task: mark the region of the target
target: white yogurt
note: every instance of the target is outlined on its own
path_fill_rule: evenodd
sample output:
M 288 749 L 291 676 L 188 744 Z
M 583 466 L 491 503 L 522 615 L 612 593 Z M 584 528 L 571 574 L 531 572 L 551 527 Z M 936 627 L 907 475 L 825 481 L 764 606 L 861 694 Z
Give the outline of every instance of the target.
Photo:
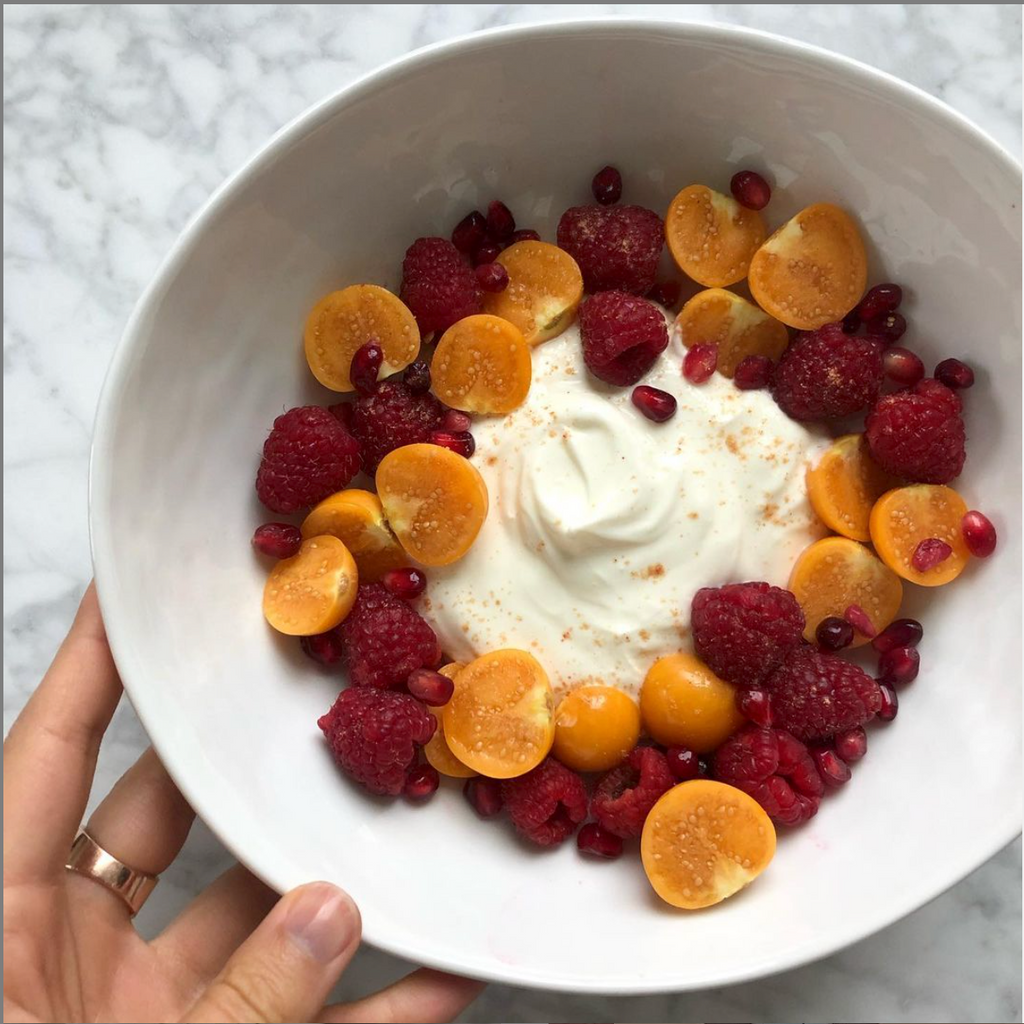
M 533 383 L 526 403 L 506 417 L 477 420 L 473 427 L 477 448 L 473 461 L 488 484 L 490 513 L 470 553 L 450 567 L 432 570 L 424 610 L 450 656 L 462 662 L 496 648 L 515 647 L 533 652 L 559 691 L 584 681 L 609 683 L 635 695 L 650 665 L 662 655 L 689 647 L 690 600 L 700 587 L 760 579 L 784 587 L 797 554 L 823 532 L 806 499 L 805 473 L 827 442 L 784 415 L 766 391 L 742 392 L 718 373 L 699 387 L 681 377 L 682 349 L 676 337 L 643 383 L 671 392 L 679 402 L 677 414 L 663 425 L 650 422 L 630 403 L 631 388 L 608 388 L 585 371 L 577 326 L 533 349 Z

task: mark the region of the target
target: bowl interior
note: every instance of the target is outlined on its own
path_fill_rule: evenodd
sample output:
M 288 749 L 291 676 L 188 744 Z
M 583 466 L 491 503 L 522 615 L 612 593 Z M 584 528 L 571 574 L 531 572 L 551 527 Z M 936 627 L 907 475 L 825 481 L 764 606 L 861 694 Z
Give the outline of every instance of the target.
M 982 135 L 923 95 L 848 62 L 763 36 L 709 27 L 577 24 L 497 33 L 417 54 L 318 107 L 280 135 L 217 196 L 186 233 L 137 310 L 116 358 L 98 420 L 91 489 L 95 560 L 111 640 L 131 698 L 172 773 L 200 813 L 242 860 L 276 888 L 324 877 L 347 887 L 362 907 L 368 939 L 391 951 L 452 970 L 533 985 L 622 992 L 713 985 L 801 963 L 864 936 L 939 892 L 1009 840 L 1019 827 L 1021 399 L 1019 169 Z M 682 914 L 658 904 L 634 855 L 609 864 L 584 862 L 571 847 L 539 854 L 468 813 L 454 785 L 424 809 L 370 800 L 337 776 L 315 724 L 340 686 L 264 625 L 259 602 L 266 571 L 247 542 L 264 518 L 252 490 L 261 443 L 275 415 L 295 404 L 332 401 L 305 368 L 299 337 L 307 309 L 327 290 L 366 280 L 397 288 L 403 249 L 418 235 L 445 233 L 467 210 L 497 196 L 548 240 L 564 207 L 589 200 L 589 176 L 608 161 L 623 169 L 626 199 L 663 211 L 676 190 L 697 180 L 723 189 L 742 165 L 767 169 L 777 188 L 766 215 L 772 228 L 813 200 L 838 201 L 863 221 L 872 258 L 871 279 L 903 283 L 912 344 L 930 366 L 948 354 L 968 358 L 979 372 L 968 396 L 969 460 L 960 485 L 970 506 L 988 510 L 1001 532 L 999 555 L 941 593 L 912 592 L 907 607 L 925 622 L 922 678 L 904 691 L 902 715 L 890 727 L 871 731 L 869 756 L 811 824 L 781 838 L 775 863 L 754 887 L 710 912 Z

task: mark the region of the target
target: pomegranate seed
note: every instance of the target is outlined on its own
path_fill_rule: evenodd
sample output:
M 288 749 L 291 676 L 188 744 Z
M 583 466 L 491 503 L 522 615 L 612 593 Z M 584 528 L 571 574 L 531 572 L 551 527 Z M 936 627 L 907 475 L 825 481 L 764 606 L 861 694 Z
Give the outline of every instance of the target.
M 499 200 L 494 200 L 489 203 L 486 219 L 487 235 L 494 241 L 506 241 L 511 237 L 516 228 L 514 217 L 508 207 Z
M 438 672 L 427 669 L 421 668 L 411 672 L 407 682 L 407 687 L 411 695 L 431 707 L 442 707 L 450 701 L 454 690 L 454 685 L 452 680 Z
M 497 262 L 479 264 L 475 270 L 477 281 L 480 287 L 486 292 L 498 293 L 503 291 L 508 287 L 509 277 L 506 267 Z
M 466 254 L 471 254 L 485 241 L 487 230 L 487 221 L 479 211 L 474 210 L 462 219 L 452 231 L 451 240 L 458 250 Z
M 842 319 L 842 328 L 844 333 L 853 334 L 859 330 L 862 322 L 861 316 L 858 309 L 854 308 Z
M 748 170 L 743 170 L 736 173 L 731 179 L 730 186 L 732 194 L 738 203 L 746 208 L 759 211 L 768 205 L 771 197 L 771 189 L 764 177 L 754 171 Z
M 405 369 L 402 380 L 413 394 L 422 394 L 428 391 L 431 385 L 431 375 L 429 366 L 424 360 L 416 360 Z
M 510 238 L 510 245 L 522 241 L 539 241 L 541 236 L 536 230 L 530 229 L 519 229 L 514 232 Z
M 479 816 L 486 818 L 494 817 L 501 811 L 503 804 L 499 781 L 480 776 L 467 779 L 463 791 L 464 795 Z
M 300 644 L 303 651 L 312 659 L 326 666 L 333 666 L 341 663 L 344 656 L 343 644 L 339 633 L 335 629 L 327 632 L 300 638 Z
M 974 383 L 974 373 L 970 366 L 956 358 L 949 358 L 939 362 L 935 369 L 934 377 L 951 389 L 958 390 L 970 388 Z
M 502 250 L 502 246 L 494 242 L 486 242 L 476 250 L 473 259 L 473 263 L 475 267 L 480 265 L 493 263 Z
M 849 781 L 852 776 L 850 766 L 830 747 L 812 747 L 810 750 L 819 774 L 827 787 L 835 788 Z
M 866 322 L 867 333 L 888 345 L 896 342 L 902 337 L 907 328 L 907 323 L 904 317 L 898 312 L 893 312 L 880 315 Z
M 994 552 L 997 542 L 997 534 L 993 524 L 981 511 L 971 510 L 964 515 L 961 525 L 963 538 L 969 550 L 975 557 L 984 558 L 988 557 Z
M 262 525 L 255 530 L 252 539 L 252 545 L 259 553 L 279 559 L 289 558 L 298 553 L 302 542 L 302 537 L 299 528 L 290 524 L 275 522 Z
M 634 388 L 631 397 L 632 404 L 646 417 L 655 422 L 663 422 L 669 419 L 675 414 L 677 407 L 677 402 L 674 396 L 662 390 L 649 386 L 641 385 Z
M 844 732 L 838 733 L 834 738 L 835 749 L 838 755 L 847 763 L 859 760 L 867 753 L 867 735 L 864 729 L 858 726 Z
M 671 746 L 666 751 L 666 757 L 670 769 L 674 777 L 681 781 L 689 780 L 697 777 L 700 772 L 698 755 L 691 749 L 679 746 Z
M 952 550 L 950 545 L 937 537 L 923 539 L 917 546 L 911 560 L 912 567 L 919 572 L 925 572 L 937 566 L 951 556 Z
M 442 423 L 442 429 L 446 431 L 455 432 L 459 432 L 468 431 L 472 424 L 471 418 L 467 413 L 452 409 L 446 413 Z
M 377 339 L 373 338 L 368 341 L 358 349 L 352 358 L 350 366 L 350 379 L 357 392 L 361 395 L 370 395 L 374 393 L 377 387 L 379 371 L 383 363 L 383 350 Z
M 472 434 L 467 431 L 452 432 L 448 431 L 433 431 L 430 436 L 430 443 L 448 448 L 448 449 L 468 459 L 475 453 L 475 440 Z
M 856 309 L 861 320 L 865 321 L 870 320 L 882 314 L 893 312 L 900 306 L 903 297 L 901 287 L 893 283 L 884 283 L 872 287 L 864 296 Z
M 429 797 L 439 788 L 439 776 L 437 771 L 431 764 L 421 764 L 412 768 L 407 776 L 404 788 L 405 795 L 412 799 L 421 800 Z
M 831 616 L 820 621 L 816 629 L 816 640 L 820 647 L 826 650 L 835 652 L 847 647 L 854 641 L 854 627 L 850 622 L 842 618 Z
M 913 647 L 898 647 L 884 652 L 879 659 L 878 672 L 879 680 L 889 685 L 907 683 L 913 681 L 918 676 L 920 664 L 920 655 L 917 649 Z
M 582 826 L 577 836 L 577 845 L 580 852 L 606 859 L 614 859 L 621 855 L 623 847 L 623 840 L 596 823 L 592 822 Z
M 382 576 L 381 583 L 388 592 L 394 596 L 408 600 L 417 597 L 424 592 L 427 582 L 426 576 L 421 570 L 410 567 L 390 569 Z
M 620 199 L 622 191 L 622 178 L 620 172 L 612 166 L 605 166 L 594 175 L 591 185 L 593 195 L 597 203 L 603 205 L 613 205 Z
M 655 283 L 648 295 L 648 299 L 665 307 L 672 307 L 678 302 L 682 285 L 678 280 L 669 279 Z
M 877 630 L 869 616 L 861 606 L 854 604 L 848 607 L 844 613 L 844 619 L 858 632 L 865 637 L 871 639 L 877 635 Z
M 715 371 L 717 364 L 717 344 L 699 343 L 692 346 L 687 352 L 683 362 L 683 376 L 693 384 L 701 384 L 707 381 Z
M 741 714 L 750 721 L 763 728 L 769 728 L 772 724 L 773 718 L 769 695 L 766 691 L 759 689 L 746 689 L 736 691 L 736 705 Z
M 914 647 L 919 643 L 923 635 L 923 628 L 917 620 L 902 618 L 894 621 L 872 641 L 872 645 L 875 650 L 882 653 L 897 647 Z
M 735 369 L 733 381 L 736 387 L 742 390 L 754 390 L 766 388 L 770 382 L 774 364 L 768 357 L 761 355 L 748 355 L 742 359 Z
M 877 713 L 877 718 L 887 722 L 893 720 L 896 716 L 898 712 L 898 698 L 895 690 L 890 685 L 883 683 L 878 683 L 881 696 L 881 705 L 880 709 Z
M 918 356 L 909 350 L 901 347 L 893 346 L 885 351 L 883 358 L 883 364 L 886 375 L 896 383 L 908 387 L 912 386 L 918 382 L 924 377 L 925 369 L 923 362 Z

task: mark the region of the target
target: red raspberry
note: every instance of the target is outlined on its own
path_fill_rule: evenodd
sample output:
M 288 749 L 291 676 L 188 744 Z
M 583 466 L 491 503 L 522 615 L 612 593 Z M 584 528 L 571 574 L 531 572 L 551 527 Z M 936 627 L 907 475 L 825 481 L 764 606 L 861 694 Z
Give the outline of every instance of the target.
M 954 392 L 930 377 L 911 388 L 881 397 L 866 419 L 866 434 L 871 455 L 880 466 L 891 474 L 921 483 L 946 484 L 960 475 L 965 461 L 965 427 L 961 416 L 962 402 Z
M 808 646 L 791 649 L 781 666 L 768 678 L 765 685 L 770 692 L 775 724 L 802 740 L 823 740 L 861 725 L 875 715 L 881 704 L 877 683 L 859 667 L 836 656 Z
M 649 302 L 621 291 L 606 291 L 591 296 L 580 307 L 579 318 L 584 360 L 589 371 L 601 380 L 612 385 L 625 386 L 634 384 L 649 371 L 657 358 L 667 347 L 669 338 L 664 316 Z
M 422 333 L 442 332 L 458 320 L 481 311 L 481 292 L 472 268 L 451 241 L 438 237 L 418 238 L 407 250 L 403 263 L 403 276 L 400 297 L 413 313 Z
M 271 432 L 264 444 L 262 460 L 257 473 L 256 486 L 258 497 L 265 506 L 278 513 L 293 513 L 315 504 L 332 493 L 345 488 L 360 468 L 360 447 L 358 442 L 329 410 L 315 406 L 304 406 L 291 409 L 275 419 Z
M 445 416 L 446 408 L 436 397 L 429 393 L 415 394 L 405 382 L 387 381 L 379 385 L 373 394 L 359 397 L 351 406 L 350 429 L 362 447 L 364 469 L 367 473 L 374 474 L 380 461 L 392 450 L 409 444 L 429 442 L 431 433 L 439 428 Z
M 776 822 L 787 825 L 796 825 L 813 817 L 817 811 L 824 785 L 810 752 L 801 742 L 783 730 L 749 725 L 726 740 L 714 755 L 713 772 L 715 778 L 742 790 L 754 798 Z
M 827 324 L 815 331 L 798 334 L 775 367 L 771 389 L 778 405 L 792 418 L 799 421 L 824 420 L 843 417 L 867 408 L 875 401 L 884 377 L 882 357 L 884 347 L 875 339 L 844 333 L 841 323 Z
M 637 206 L 611 206 L 587 205 L 568 209 L 561 217 L 557 231 L 557 244 L 575 259 L 581 270 L 586 290 L 591 293 L 612 290 L 620 290 L 644 296 L 654 285 L 664 241 L 663 222 L 656 212 Z
M 623 838 L 639 835 L 649 812 L 661 795 L 675 784 L 676 779 L 664 754 L 652 747 L 636 747 L 622 764 L 608 772 L 599 780 L 592 801 L 592 813 L 597 822 L 607 830 Z
M 790 592 L 763 582 L 749 582 L 699 590 L 694 597 L 691 609 L 691 627 L 696 654 L 719 676 L 735 685 L 750 687 L 756 686 L 781 663 L 787 651 L 801 642 L 806 619 L 795 598 Z
M 427 742 L 435 731 L 437 720 L 422 704 L 407 694 L 371 689 L 348 688 L 341 693 L 331 708 L 317 723 L 327 739 L 336 762 L 341 768 L 373 793 L 396 796 L 403 791 L 409 769 L 415 762 L 418 746 Z
M 514 826 L 520 835 L 542 846 L 558 845 L 570 836 L 587 816 L 587 794 L 581 777 L 549 756 L 538 766 L 524 775 L 501 782 L 501 794 Z
M 346 663 L 354 686 L 386 688 L 404 684 L 413 671 L 421 667 L 433 668 L 440 662 L 441 652 L 436 635 L 430 626 L 411 606 L 409 602 L 392 595 L 380 584 L 367 584 L 359 586 L 356 600 L 348 616 L 338 628 L 344 645 Z

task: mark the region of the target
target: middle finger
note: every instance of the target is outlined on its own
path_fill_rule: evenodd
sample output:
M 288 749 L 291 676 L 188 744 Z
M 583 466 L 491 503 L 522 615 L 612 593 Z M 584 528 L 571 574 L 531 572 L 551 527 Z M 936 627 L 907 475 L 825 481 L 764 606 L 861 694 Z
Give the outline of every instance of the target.
M 155 950 L 185 966 L 197 983 L 208 983 L 220 972 L 235 949 L 251 934 L 278 900 L 278 895 L 243 867 L 236 864 L 195 897 L 191 904 L 179 915 L 153 943 Z

